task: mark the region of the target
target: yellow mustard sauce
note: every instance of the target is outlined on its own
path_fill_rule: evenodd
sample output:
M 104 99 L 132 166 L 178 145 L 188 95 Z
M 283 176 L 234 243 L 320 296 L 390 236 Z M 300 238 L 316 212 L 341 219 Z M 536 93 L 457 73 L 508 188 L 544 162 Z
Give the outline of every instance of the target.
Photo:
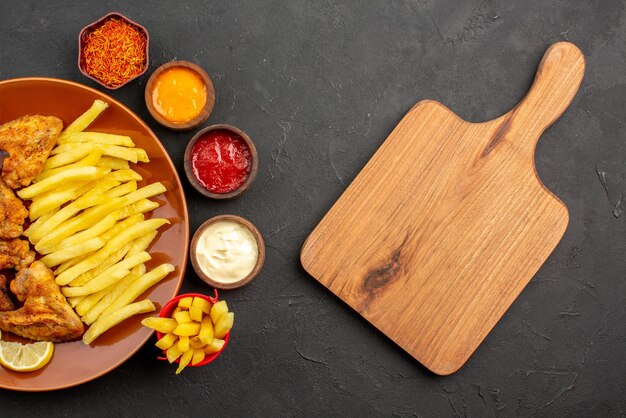
M 184 67 L 173 67 L 160 74 L 155 81 L 152 93 L 152 102 L 155 109 L 163 118 L 173 123 L 182 123 L 189 122 L 200 114 L 207 101 L 207 88 L 202 78 L 194 70 Z

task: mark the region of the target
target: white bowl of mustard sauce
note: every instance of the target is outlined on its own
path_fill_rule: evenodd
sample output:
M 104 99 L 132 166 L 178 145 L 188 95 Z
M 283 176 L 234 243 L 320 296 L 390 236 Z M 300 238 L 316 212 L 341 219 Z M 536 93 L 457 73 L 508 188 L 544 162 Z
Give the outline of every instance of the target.
M 204 222 L 196 231 L 191 242 L 191 263 L 197 275 L 208 284 L 219 289 L 232 289 L 240 287 L 252 281 L 259 273 L 264 263 L 265 257 L 265 247 L 262 235 L 254 225 L 242 217 L 231 215 L 219 215 Z

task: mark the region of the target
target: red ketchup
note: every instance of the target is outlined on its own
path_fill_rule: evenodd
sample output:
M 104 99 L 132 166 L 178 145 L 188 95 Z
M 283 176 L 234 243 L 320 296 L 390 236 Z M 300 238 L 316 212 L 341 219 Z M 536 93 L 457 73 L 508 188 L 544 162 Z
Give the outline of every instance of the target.
M 234 132 L 224 129 L 219 129 L 208 132 L 197 140 L 191 151 L 191 167 L 194 175 L 200 184 L 210 192 L 220 194 L 232 192 L 242 186 L 250 174 L 252 156 L 249 148 L 243 138 Z

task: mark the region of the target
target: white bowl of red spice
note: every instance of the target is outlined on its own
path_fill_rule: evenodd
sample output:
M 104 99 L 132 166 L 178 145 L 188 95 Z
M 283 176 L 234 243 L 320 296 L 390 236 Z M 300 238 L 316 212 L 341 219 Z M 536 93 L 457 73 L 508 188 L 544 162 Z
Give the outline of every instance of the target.
M 195 189 L 205 196 L 214 199 L 230 199 L 239 196 L 249 189 L 258 173 L 258 155 L 253 142 L 247 134 L 234 126 L 223 124 L 209 126 L 199 131 L 191 140 L 187 146 L 184 157 L 184 167 L 187 178 Z
M 90 78 L 108 89 L 113 90 L 117 89 L 145 73 L 148 67 L 149 37 L 148 32 L 145 27 L 117 12 L 112 12 L 83 28 L 78 37 L 78 68 L 86 77 Z

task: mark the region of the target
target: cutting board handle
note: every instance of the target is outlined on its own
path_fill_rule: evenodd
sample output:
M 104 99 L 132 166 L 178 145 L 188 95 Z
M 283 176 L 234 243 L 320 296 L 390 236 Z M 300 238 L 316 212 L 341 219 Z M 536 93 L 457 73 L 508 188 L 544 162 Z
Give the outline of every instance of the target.
M 533 83 L 527 95 L 519 105 L 505 116 L 518 118 L 527 121 L 523 125 L 535 134 L 540 134 L 548 127 L 564 112 L 577 92 L 583 77 L 585 69 L 585 60 L 583 54 L 574 44 L 567 42 L 558 42 L 549 47 L 540 63 Z

